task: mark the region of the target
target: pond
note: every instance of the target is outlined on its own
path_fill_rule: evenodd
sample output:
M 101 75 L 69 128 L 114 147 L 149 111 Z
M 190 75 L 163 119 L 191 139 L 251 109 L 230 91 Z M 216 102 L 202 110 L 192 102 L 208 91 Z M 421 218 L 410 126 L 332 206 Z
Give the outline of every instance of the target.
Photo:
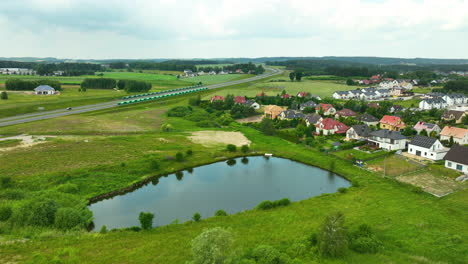
M 347 187 L 351 185 L 346 179 L 322 169 L 286 159 L 273 157 L 258 157 L 241 158 L 219 162 L 194 168 L 190 170 L 168 175 L 131 192 L 94 203 L 89 206 L 93 213 L 95 230 L 100 230 L 103 224 L 108 228 L 121 228 L 135 226 L 139 226 L 138 216 L 140 212 L 152 212 L 155 216 L 153 226 L 167 225 L 178 219 L 179 223 L 190 220 L 194 213 L 199 212 L 203 218 L 212 217 L 217 210 L 221 209 L 231 214 L 253 208 L 262 201 L 288 198 L 292 201 L 302 200 L 325 193 L 334 193 L 341 187 Z

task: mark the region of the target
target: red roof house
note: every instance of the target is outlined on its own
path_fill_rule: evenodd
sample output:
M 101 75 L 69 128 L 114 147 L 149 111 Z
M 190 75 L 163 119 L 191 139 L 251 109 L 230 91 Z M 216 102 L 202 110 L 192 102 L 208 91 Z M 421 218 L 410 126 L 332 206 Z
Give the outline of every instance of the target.
M 297 97 L 306 97 L 307 95 L 307 93 L 305 92 L 299 92 L 297 95 Z
M 330 104 L 324 104 L 320 103 L 315 107 L 316 111 L 320 111 L 322 108 L 324 115 L 331 115 L 336 113 L 336 109 Z
M 284 94 L 280 96 L 284 99 L 292 97 L 288 94 Z
M 341 116 L 344 117 L 351 117 L 358 116 L 356 115 L 358 114 L 353 111 L 349 109 L 344 108 L 344 109 L 341 110 L 336 112 L 335 117 L 337 118 Z
M 262 97 L 260 96 L 265 96 L 267 95 L 263 92 L 259 93 L 255 96 Z
M 246 100 L 244 96 L 238 96 L 234 97 L 234 102 L 238 104 L 242 104 L 246 102 Z
M 399 131 L 405 128 L 405 124 L 401 119 L 400 117 L 394 116 L 385 115 L 380 121 L 380 128 L 383 129 L 387 129 L 391 131 Z
M 362 82 L 364 85 L 368 85 L 372 83 L 371 82 L 370 80 L 362 80 Z
M 322 131 L 323 131 L 323 135 L 338 134 L 345 134 L 346 132 L 349 128 L 344 124 L 336 120 L 330 118 L 326 118 L 316 125 L 316 132 L 318 135 Z
M 211 103 L 213 103 L 215 101 L 224 101 L 225 98 L 222 96 L 221 96 L 216 95 L 211 98 Z

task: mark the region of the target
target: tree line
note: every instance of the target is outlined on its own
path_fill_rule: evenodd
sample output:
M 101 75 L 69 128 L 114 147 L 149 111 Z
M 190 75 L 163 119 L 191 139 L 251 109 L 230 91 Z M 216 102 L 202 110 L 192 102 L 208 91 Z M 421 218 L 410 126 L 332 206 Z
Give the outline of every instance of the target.
M 82 63 L 49 63 L 27 62 L 5 61 L 0 61 L 0 68 L 24 68 L 31 69 L 37 72 L 37 74 L 43 76 L 52 75 L 56 71 L 64 71 L 63 75 L 66 76 L 92 75 L 97 71 L 102 70 L 100 64 Z
M 5 86 L 6 90 L 23 91 L 31 91 L 35 89 L 37 87 L 41 85 L 48 85 L 52 87 L 56 90 L 62 90 L 60 82 L 53 80 L 32 80 L 12 79 L 7 79 L 5 83 Z
M 433 89 L 434 92 L 453 93 L 459 93 L 468 94 L 468 79 L 463 79 L 461 80 L 456 80 L 445 83 L 444 87 L 440 89 Z
M 117 87 L 118 89 L 123 90 L 129 93 L 136 92 L 146 92 L 150 90 L 152 86 L 152 84 L 148 82 L 133 80 L 117 80 L 110 78 L 88 78 L 82 81 L 80 88 L 84 91 L 87 89 L 113 89 Z
M 202 71 L 207 72 L 214 71 L 218 73 L 222 71 L 230 71 L 234 72 L 239 69 L 243 72 L 245 73 L 249 73 L 249 72 L 257 75 L 260 74 L 264 73 L 265 69 L 262 65 L 258 65 L 251 63 L 243 63 L 245 64 L 240 64 L 226 65 L 222 67 L 216 66 L 199 67 L 198 66 L 197 71 Z

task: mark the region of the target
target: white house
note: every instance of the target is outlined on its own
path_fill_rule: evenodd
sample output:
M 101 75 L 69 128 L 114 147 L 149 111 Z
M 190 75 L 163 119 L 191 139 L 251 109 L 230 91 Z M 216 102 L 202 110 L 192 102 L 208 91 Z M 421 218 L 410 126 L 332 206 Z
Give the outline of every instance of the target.
M 247 106 L 251 107 L 256 110 L 259 109 L 260 109 L 260 105 L 256 102 L 253 100 L 246 100 L 243 104 Z
M 357 89 L 356 90 L 352 90 L 348 91 L 349 97 L 352 98 L 360 98 L 360 96 L 363 92 L 361 90 Z
M 446 108 L 447 106 L 447 104 L 445 100 L 441 98 L 434 98 L 430 99 L 426 99 L 422 100 L 419 104 L 419 108 L 423 110 L 438 109 Z
M 444 158 L 445 162 L 445 167 L 448 168 L 459 171 L 463 173 L 468 174 L 468 147 L 466 147 L 458 145 L 453 145 L 452 147 L 445 156 Z
M 55 89 L 47 85 L 40 85 L 34 89 L 35 94 L 38 95 L 51 95 L 55 94 Z
M 371 130 L 368 125 L 363 124 L 365 125 L 354 125 L 346 131 L 346 139 L 347 141 L 354 140 L 359 140 L 366 139 L 368 138 L 371 131 Z
M 420 134 L 424 129 L 427 133 L 427 135 L 429 135 L 433 132 L 435 132 L 436 135 L 439 135 L 441 131 L 441 128 L 436 124 L 419 121 L 413 128 L 415 130 Z
M 332 97 L 335 99 L 349 99 L 349 92 L 347 91 L 337 91 L 333 93 Z
M 445 140 L 449 141 L 451 137 L 455 143 L 463 145 L 468 144 L 468 129 L 461 128 L 448 126 L 445 126 L 441 132 L 440 133 L 440 140 Z
M 468 99 L 465 95 L 461 94 L 447 94 L 442 97 L 442 99 L 446 101 L 447 105 L 450 106 L 458 104 L 463 104 L 467 103 Z
M 408 90 L 414 89 L 413 88 L 413 84 L 409 81 L 403 81 L 405 80 L 399 82 L 399 86 L 404 88 Z
M 390 90 L 388 89 L 379 89 L 374 92 L 380 97 L 386 97 L 390 96 Z
M 314 114 L 309 114 L 304 117 L 305 122 L 308 127 L 312 125 L 313 126 L 314 126 L 320 123 L 323 119 L 320 115 L 313 113 Z
M 396 150 L 400 150 L 405 149 L 406 145 L 406 136 L 402 135 L 397 131 L 392 131 L 384 129 L 380 130 L 374 131 L 369 134 L 369 145 L 373 146 L 390 151 Z
M 440 141 L 434 138 L 416 135 L 411 141 L 408 145 L 408 153 L 432 160 L 442 160 L 449 150 L 443 146 Z
M 377 92 L 364 92 L 360 95 L 360 99 L 363 100 L 372 100 L 377 99 L 380 97 L 375 93 Z

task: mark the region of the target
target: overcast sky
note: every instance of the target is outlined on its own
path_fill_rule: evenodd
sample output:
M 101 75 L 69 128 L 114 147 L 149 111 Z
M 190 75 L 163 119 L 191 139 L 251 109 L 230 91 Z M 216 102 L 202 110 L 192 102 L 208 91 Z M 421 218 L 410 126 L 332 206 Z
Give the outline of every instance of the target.
M 114 58 L 195 58 L 293 56 L 372 56 L 395 57 L 468 58 L 468 0 L 257 0 L 105 0 L 3 0 L 0 5 L 0 57 L 46 57 L 95 59 Z

